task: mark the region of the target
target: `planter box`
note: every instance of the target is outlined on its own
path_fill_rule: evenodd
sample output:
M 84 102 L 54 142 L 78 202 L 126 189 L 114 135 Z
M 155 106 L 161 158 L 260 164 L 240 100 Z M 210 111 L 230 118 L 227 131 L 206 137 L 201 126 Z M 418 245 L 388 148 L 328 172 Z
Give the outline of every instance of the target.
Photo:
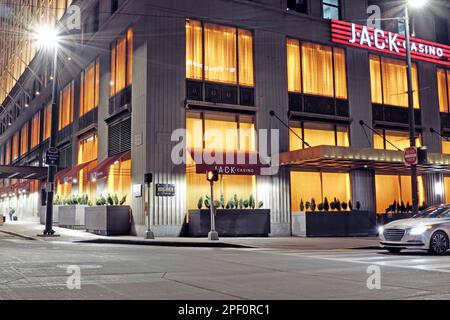
M 46 206 L 41 206 L 39 210 L 40 223 L 43 225 L 47 224 L 46 223 Z M 53 224 L 58 224 L 59 218 L 59 208 L 62 206 L 57 205 L 53 205 Z
M 216 212 L 216 230 L 220 236 L 227 237 L 267 237 L 270 232 L 270 210 L 262 209 L 229 209 L 231 210 L 218 209 Z M 188 234 L 192 237 L 206 237 L 210 229 L 210 210 L 189 210 Z
M 61 206 L 59 209 L 59 217 L 58 221 L 59 227 L 70 228 L 83 228 L 85 225 L 85 211 L 86 205 L 69 205 L 67 206 Z
M 397 214 L 383 214 L 377 215 L 377 224 L 380 225 L 384 225 L 393 221 L 404 219 L 408 219 L 413 217 L 413 214 L 409 213 L 408 214 L 404 213 L 401 213 Z
M 85 226 L 87 231 L 96 234 L 108 236 L 117 235 L 131 235 L 131 208 L 128 206 L 94 206 L 85 208 Z
M 369 236 L 369 212 L 365 211 L 355 211 L 347 212 L 343 211 L 341 212 L 294 212 L 292 215 L 292 233 L 294 236 L 315 237 L 335 237 L 358 236 Z

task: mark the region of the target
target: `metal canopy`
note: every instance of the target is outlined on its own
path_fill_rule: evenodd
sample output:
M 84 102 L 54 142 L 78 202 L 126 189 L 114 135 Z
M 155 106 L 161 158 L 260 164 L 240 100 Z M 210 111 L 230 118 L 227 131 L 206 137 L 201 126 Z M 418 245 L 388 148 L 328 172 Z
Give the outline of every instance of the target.
M 8 166 L 2 165 L 0 168 L 0 179 L 14 179 L 37 180 L 42 180 L 47 178 L 47 167 L 20 166 Z
M 380 150 L 369 148 L 357 148 L 329 146 L 319 146 L 310 148 L 281 153 L 279 161 L 281 166 L 287 166 L 292 168 L 311 169 L 340 170 L 371 169 L 377 172 L 396 173 L 408 174 L 410 171 L 409 167 L 404 164 L 404 154 L 402 151 L 390 150 Z M 446 155 L 429 153 L 427 164 L 418 166 L 419 173 L 435 172 L 450 173 L 450 155 Z

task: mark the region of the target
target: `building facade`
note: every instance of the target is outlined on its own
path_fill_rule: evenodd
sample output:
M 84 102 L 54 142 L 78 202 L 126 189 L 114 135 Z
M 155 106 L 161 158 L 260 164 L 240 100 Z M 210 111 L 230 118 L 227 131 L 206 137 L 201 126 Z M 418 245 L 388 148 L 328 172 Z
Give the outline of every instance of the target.
M 258 134 L 241 135 L 241 130 L 278 129 L 280 154 L 303 150 L 293 163 L 283 163 L 275 176 L 220 175 L 216 196 L 248 198 L 251 194 L 271 211 L 271 236 L 291 235 L 291 216 L 299 211 L 302 202 L 332 200 L 359 202 L 362 209 L 372 213 L 372 222 L 394 202 L 411 204 L 411 179 L 401 159 L 403 149 L 409 145 L 408 129 L 406 64 L 404 57 L 347 45 L 332 40 L 332 20 L 339 20 L 365 25 L 372 14 L 368 8 L 381 8 L 378 29 L 403 34 L 402 7 L 395 1 L 321 0 L 229 0 L 149 1 L 145 0 L 85 1 L 7 1 L 1 9 L 2 41 L 5 50 L 0 54 L 2 109 L 0 116 L 0 165 L 23 165 L 42 166 L 50 135 L 51 95 L 50 57 L 37 50 L 30 35 L 34 24 L 52 23 L 71 16 L 65 10 L 74 4 L 81 9 L 81 32 L 64 36 L 60 46 L 58 81 L 58 146 L 60 157 L 57 179 L 57 192 L 60 202 L 75 195 L 87 195 L 93 204 L 100 195 L 115 194 L 132 208 L 134 234 L 142 235 L 146 228 L 146 210 L 151 212 L 156 236 L 178 236 L 188 218 L 187 210 L 197 208 L 198 199 L 208 194 L 209 186 L 203 174 L 197 172 L 191 158 L 185 166 L 172 162 L 172 151 L 178 142 L 171 139 L 173 131 L 183 128 L 190 132 L 187 148 L 220 149 L 248 152 L 258 151 Z M 450 149 L 450 61 L 432 62 L 413 59 L 414 105 L 416 109 L 417 145 L 426 146 L 433 163 L 419 170 L 419 203 L 435 204 L 450 201 L 450 172 L 448 168 Z M 16 180 L 12 177 L 1 182 L 2 210 L 15 206 L 21 219 L 34 219 L 45 200 L 45 182 Z M 430 8 L 425 7 L 413 14 L 415 38 L 446 46 L 450 44 L 449 4 L 443 1 Z M 141 192 L 146 172 L 153 172 L 154 183 L 175 185 L 175 197 L 152 197 L 150 206 Z M 346 154 L 351 160 L 328 159 L 326 153 L 313 159 L 308 150 L 323 150 L 322 145 L 339 154 Z M 204 134 L 210 130 L 233 132 L 230 140 L 209 139 Z M 291 129 L 269 115 L 273 110 Z M 367 162 L 356 161 L 357 155 L 368 157 Z

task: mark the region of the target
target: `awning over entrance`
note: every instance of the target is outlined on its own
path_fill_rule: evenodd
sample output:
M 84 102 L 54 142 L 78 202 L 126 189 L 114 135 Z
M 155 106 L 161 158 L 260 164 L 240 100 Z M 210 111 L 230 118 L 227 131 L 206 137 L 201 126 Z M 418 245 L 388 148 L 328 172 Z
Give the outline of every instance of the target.
M 58 180 L 60 184 L 67 183 L 75 182 L 78 178 L 79 172 L 85 168 L 90 164 L 96 160 L 77 165 L 74 167 L 58 175 Z
M 44 180 L 47 176 L 47 167 L 18 166 L 6 166 L 2 165 L 4 166 L 0 166 L 0 179 L 15 179 L 38 180 Z
M 357 148 L 329 146 L 318 146 L 315 147 L 287 152 L 280 154 L 280 165 L 296 168 L 300 167 L 306 169 L 333 169 L 340 170 L 363 169 L 370 169 L 381 172 L 409 173 L 409 168 L 404 163 L 404 154 L 402 151 L 388 150 L 380 150 L 369 148 Z M 450 173 L 450 155 L 446 155 L 429 153 L 427 164 L 418 166 L 418 171 L 423 173 L 430 172 L 446 172 Z
M 94 180 L 102 179 L 103 178 L 107 177 L 108 173 L 108 170 L 110 166 L 121 161 L 125 161 L 130 159 L 131 157 L 131 151 L 127 151 L 127 152 L 112 156 L 101 161 L 95 168 L 91 170 L 88 174 L 89 179 Z

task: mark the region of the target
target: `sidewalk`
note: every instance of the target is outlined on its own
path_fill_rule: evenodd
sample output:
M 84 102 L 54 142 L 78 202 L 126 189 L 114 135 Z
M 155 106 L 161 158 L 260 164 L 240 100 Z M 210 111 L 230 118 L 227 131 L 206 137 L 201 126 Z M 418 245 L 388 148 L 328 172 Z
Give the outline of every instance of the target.
M 378 237 L 357 237 L 323 238 L 281 237 L 255 238 L 226 238 L 222 237 L 219 241 L 210 241 L 205 238 L 158 238 L 154 240 L 146 240 L 141 237 L 125 236 L 111 237 L 95 235 L 84 231 L 67 229 L 56 227 L 54 229 L 58 237 L 52 238 L 43 238 L 36 236 L 42 233 L 44 227 L 38 223 L 26 222 L 8 222 L 0 228 L 0 232 L 5 232 L 9 234 L 13 234 L 24 239 L 40 241 L 55 241 L 85 243 L 91 243 L 141 245 L 167 246 L 182 247 L 215 247 L 258 248 L 282 250 L 323 250 L 368 249 L 375 249 L 379 248 Z

